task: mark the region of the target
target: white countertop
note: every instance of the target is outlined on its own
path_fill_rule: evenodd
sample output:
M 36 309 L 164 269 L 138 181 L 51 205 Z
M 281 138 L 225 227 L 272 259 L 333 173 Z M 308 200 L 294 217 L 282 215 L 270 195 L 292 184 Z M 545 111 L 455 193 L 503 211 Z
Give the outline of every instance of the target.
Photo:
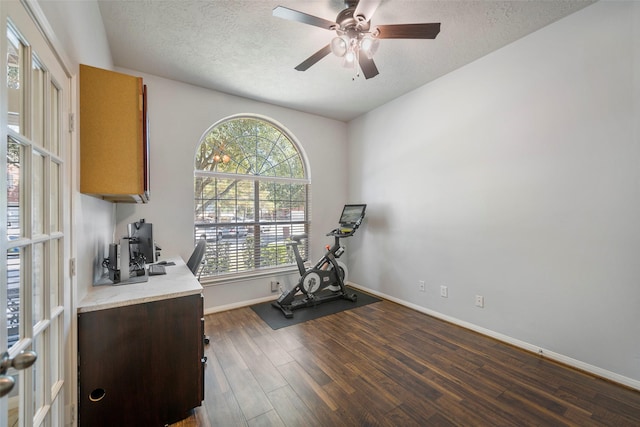
M 203 288 L 180 257 L 167 259 L 167 262 L 175 262 L 175 266 L 165 265 L 167 275 L 160 275 L 150 276 L 147 282 L 127 284 L 123 285 L 105 284 L 92 287 L 88 293 L 78 305 L 77 312 L 81 313 L 125 306 L 161 300 L 202 293 Z

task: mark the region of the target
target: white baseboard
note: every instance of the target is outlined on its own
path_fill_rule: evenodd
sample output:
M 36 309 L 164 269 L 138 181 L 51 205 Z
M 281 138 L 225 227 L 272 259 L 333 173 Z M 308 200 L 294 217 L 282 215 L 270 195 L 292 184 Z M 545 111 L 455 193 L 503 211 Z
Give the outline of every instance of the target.
M 204 310 L 204 315 L 211 314 L 231 310 L 265 302 L 272 301 L 278 298 L 281 294 L 277 294 L 252 300 L 244 301 L 236 303 L 208 308 Z
M 609 371 L 569 357 L 511 337 L 479 326 L 423 307 L 368 288 L 351 282 L 348 282 L 349 286 L 394 302 L 407 307 L 431 316 L 482 334 L 549 359 L 553 360 L 591 374 L 636 390 L 640 390 L 640 381 Z

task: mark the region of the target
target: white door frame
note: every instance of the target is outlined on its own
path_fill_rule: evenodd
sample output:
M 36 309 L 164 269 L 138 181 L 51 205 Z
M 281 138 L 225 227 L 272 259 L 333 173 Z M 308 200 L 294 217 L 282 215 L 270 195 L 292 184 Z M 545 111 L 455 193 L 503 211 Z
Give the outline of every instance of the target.
M 76 418 L 77 386 L 77 337 L 76 328 L 77 318 L 75 314 L 77 304 L 76 299 L 76 280 L 75 271 L 76 245 L 74 229 L 75 205 L 74 201 L 77 197 L 78 151 L 78 132 L 76 131 L 73 118 L 77 116 L 78 106 L 77 81 L 77 65 L 73 72 L 71 64 L 38 4 L 35 0 L 0 0 L 0 17 L 3 24 L 3 33 L 1 37 L 0 52 L 6 54 L 7 48 L 6 28 L 8 8 L 20 4 L 31 18 L 34 24 L 47 41 L 48 46 L 65 74 L 68 84 L 66 91 L 66 111 L 59 112 L 69 120 L 63 120 L 63 142 L 64 146 L 63 154 L 65 167 L 62 179 L 62 227 L 64 231 L 64 261 L 62 266 L 64 320 L 62 334 L 64 343 L 61 349 L 64 359 L 64 383 L 62 394 L 64 409 L 64 424 L 74 426 L 78 423 Z M 3 95 L 0 110 L 0 135 L 3 139 L 0 150 L 0 160 L 6 165 L 7 115 L 7 105 Z M 7 196 L 6 179 L 3 175 L 0 187 L 0 206 L 7 206 Z M 6 69 L 0 72 L 3 87 L 2 94 L 6 93 Z M 6 279 L 6 261 L 0 264 L 0 273 Z M 6 241 L 0 241 L 0 254 L 6 254 Z M 7 408 L 6 399 L 0 399 L 0 413 Z M 6 212 L 0 215 L 1 227 L 6 227 Z M 30 425 L 30 421 L 23 420 L 24 425 Z M 6 326 L 6 315 L 5 322 L 0 324 Z M 4 57 L 3 64 L 7 63 Z

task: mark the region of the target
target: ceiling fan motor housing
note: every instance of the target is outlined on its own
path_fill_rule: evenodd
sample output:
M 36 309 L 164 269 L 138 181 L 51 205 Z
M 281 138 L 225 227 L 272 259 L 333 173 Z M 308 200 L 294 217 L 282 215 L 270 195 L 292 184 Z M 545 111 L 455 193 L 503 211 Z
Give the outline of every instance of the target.
M 339 35 L 352 35 L 348 33 L 357 32 L 355 33 L 366 32 L 370 29 L 370 23 L 362 16 L 354 16 L 355 7 L 349 7 L 349 8 L 342 10 L 338 15 L 336 19 L 338 26 L 335 30 L 337 31 Z
M 359 1 L 360 0 L 345 0 L 344 5 L 345 3 L 345 8 L 351 8 L 355 9 Z

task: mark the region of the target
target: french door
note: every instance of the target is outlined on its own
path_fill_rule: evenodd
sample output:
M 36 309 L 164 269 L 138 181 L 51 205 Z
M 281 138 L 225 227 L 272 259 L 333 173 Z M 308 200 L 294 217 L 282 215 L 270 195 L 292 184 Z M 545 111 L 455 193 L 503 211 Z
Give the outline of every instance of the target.
M 0 354 L 5 354 L 4 375 L 0 375 L 0 384 L 13 381 L 13 386 L 0 401 L 0 426 L 64 426 L 64 356 L 69 325 L 70 286 L 69 261 L 70 246 L 69 235 L 69 178 L 67 160 L 70 153 L 70 136 L 68 126 L 71 79 L 33 18 L 33 1 L 0 0 L 2 31 L 0 52 L 3 62 L 0 72 L 0 173 L 0 252 L 4 259 L 0 264 L 0 308 L 6 315 L 0 317 Z M 19 360 L 38 354 L 34 364 L 22 370 Z

